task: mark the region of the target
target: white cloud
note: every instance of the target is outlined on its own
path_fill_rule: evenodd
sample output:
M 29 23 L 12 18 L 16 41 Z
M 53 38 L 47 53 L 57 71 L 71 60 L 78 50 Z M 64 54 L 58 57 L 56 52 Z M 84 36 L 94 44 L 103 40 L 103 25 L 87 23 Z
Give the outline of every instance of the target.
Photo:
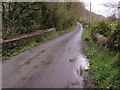
M 90 1 L 92 5 L 91 8 L 92 6 L 92 11 L 98 14 L 105 15 L 103 16 L 108 16 L 112 14 L 111 10 L 108 11 L 109 8 L 105 7 L 104 4 L 107 3 L 111 2 L 112 3 L 118 3 L 120 0 L 80 0 L 84 2 L 85 2 L 86 6 L 86 9 L 90 10 Z

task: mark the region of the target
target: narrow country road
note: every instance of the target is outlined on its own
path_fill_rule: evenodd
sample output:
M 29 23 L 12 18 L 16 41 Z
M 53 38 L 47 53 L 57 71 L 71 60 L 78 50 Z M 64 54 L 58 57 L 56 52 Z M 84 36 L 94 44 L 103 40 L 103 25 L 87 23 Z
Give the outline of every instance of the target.
M 83 74 L 82 74 L 84 69 L 88 69 L 89 67 L 89 65 L 87 61 L 82 52 L 82 38 L 81 40 L 83 29 L 81 24 L 77 22 L 77 28 L 71 32 L 61 35 L 43 44 L 30 49 L 23 52 L 16 56 L 11 57 L 9 60 L 3 62 L 2 67 L 3 72 L 2 73 L 2 80 L 3 78 L 2 87 L 5 88 L 82 88 L 84 87 L 83 82 Z

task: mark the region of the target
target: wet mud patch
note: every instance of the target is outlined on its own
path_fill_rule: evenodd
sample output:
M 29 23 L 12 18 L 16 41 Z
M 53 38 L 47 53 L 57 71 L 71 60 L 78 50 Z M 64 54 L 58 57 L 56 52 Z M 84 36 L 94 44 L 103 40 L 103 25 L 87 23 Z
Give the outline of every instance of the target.
M 80 77 L 83 75 L 83 70 L 80 66 L 80 68 L 76 70 L 77 75 Z
M 29 49 L 30 52 L 32 52 L 32 49 Z
M 73 58 L 68 61 L 72 63 L 76 62 L 76 58 Z
M 68 51 L 70 55 L 70 50 L 71 48 L 69 46 Z
M 79 75 L 81 76 L 83 74 L 83 70 L 80 65 L 80 71 Z
M 31 58 L 29 59 L 27 60 L 29 61 L 24 62 L 23 65 L 30 64 L 32 60 Z
M 76 81 L 72 83 L 67 83 L 69 84 L 65 87 L 68 88 L 80 88 L 80 86 L 81 86 L 79 81 Z
M 28 61 L 24 62 L 23 65 L 30 64 L 32 60 L 40 55 L 45 52 L 45 50 L 41 50 L 43 51 L 39 51 L 41 52 L 39 53 L 33 57 L 28 59 Z
M 25 75 L 21 76 L 19 80 L 17 82 L 15 86 L 14 84 L 15 89 L 17 87 L 18 88 L 20 86 L 24 85 L 24 84 L 29 82 L 30 81 L 34 78 L 32 75 L 33 74 L 28 74 L 30 75 Z
M 93 83 L 92 79 L 90 78 L 89 73 L 88 71 L 84 71 L 83 74 L 83 76 L 84 88 L 97 88 Z
M 42 50 L 41 53 L 44 53 L 45 51 L 46 50 Z
M 25 77 L 21 77 L 21 80 L 26 80 L 27 78 L 27 76 L 23 76 Z
M 17 59 L 16 60 L 16 61 L 22 59 L 23 56 L 21 56 Z
M 30 64 L 32 62 L 30 61 L 26 61 L 25 63 L 24 61 L 24 66 L 26 64 Z
M 28 77 L 26 76 L 22 76 L 19 81 L 16 82 L 19 84 L 28 79 Z
M 45 65 L 49 65 L 53 62 L 50 60 L 46 61 L 43 61 L 41 62 Z
M 34 66 L 31 68 L 37 68 L 39 66 Z

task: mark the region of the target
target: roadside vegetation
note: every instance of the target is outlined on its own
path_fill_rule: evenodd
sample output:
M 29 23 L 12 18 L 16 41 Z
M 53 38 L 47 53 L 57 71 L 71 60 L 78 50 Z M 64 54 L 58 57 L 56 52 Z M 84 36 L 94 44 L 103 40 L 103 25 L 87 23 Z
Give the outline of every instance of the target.
M 91 22 L 91 28 L 90 30 L 87 28 L 86 27 L 84 28 L 83 37 L 85 47 L 84 48 L 86 54 L 88 58 L 89 60 L 90 58 L 90 67 L 89 74 L 90 72 L 90 77 L 93 81 L 95 85 L 99 88 L 115 89 L 113 90 L 115 90 L 120 88 L 120 77 L 119 75 L 120 63 L 119 59 L 120 55 L 120 47 L 119 49 L 120 44 L 119 39 L 120 41 L 120 23 L 118 22 L 112 22 L 102 21 L 98 22 L 94 21 L 95 22 Z M 94 35 L 96 34 L 94 33 L 98 33 L 106 37 L 107 38 L 106 42 L 104 42 L 106 44 L 99 45 L 103 42 L 102 41 L 98 43 L 97 40 Z

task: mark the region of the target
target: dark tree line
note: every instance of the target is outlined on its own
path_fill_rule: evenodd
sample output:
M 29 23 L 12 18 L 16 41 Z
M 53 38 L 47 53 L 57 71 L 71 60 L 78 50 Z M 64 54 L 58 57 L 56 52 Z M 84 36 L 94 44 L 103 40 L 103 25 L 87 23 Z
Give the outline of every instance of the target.
M 20 35 L 26 33 L 33 32 L 33 31 L 45 29 L 54 27 L 58 30 L 63 30 L 75 24 L 77 20 L 79 20 L 80 13 L 82 12 L 82 9 L 84 9 L 84 4 L 82 2 L 78 3 L 72 2 L 38 2 L 2 2 L 2 18 L 3 24 L 2 22 L 3 27 L 2 31 L 4 40 L 6 38 L 13 37 L 17 35 Z

